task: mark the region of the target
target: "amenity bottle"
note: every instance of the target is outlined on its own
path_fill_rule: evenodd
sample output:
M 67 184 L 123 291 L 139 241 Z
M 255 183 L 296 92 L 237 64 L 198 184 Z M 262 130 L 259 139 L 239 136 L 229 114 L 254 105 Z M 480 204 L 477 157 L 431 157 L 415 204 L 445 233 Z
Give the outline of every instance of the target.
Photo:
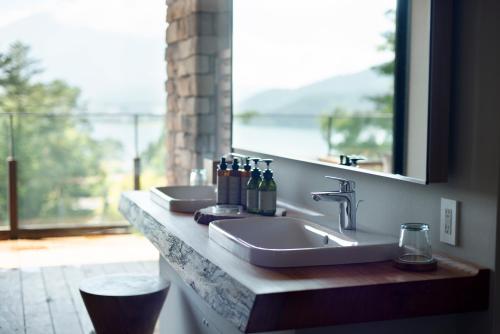
M 242 170 L 240 170 L 240 189 L 241 195 L 240 202 L 241 200 L 241 204 L 245 209 L 247 202 L 247 185 L 249 181 L 251 174 L 251 170 L 250 159 L 248 156 L 245 160 L 245 163 Z
M 258 189 L 259 207 L 259 213 L 266 216 L 274 216 L 276 212 L 277 192 L 277 187 L 275 182 L 273 178 L 273 173 L 270 167 L 270 163 L 274 160 L 270 159 L 262 159 L 267 165 L 267 169 L 263 173 L 263 178 L 259 185 Z
M 228 166 L 225 157 L 222 157 L 219 164 L 217 172 L 217 194 L 216 203 L 219 205 L 228 204 L 229 200 L 228 201 L 229 180 L 229 176 L 230 172 L 227 169 Z
M 246 189 L 246 208 L 247 212 L 252 213 L 259 213 L 259 209 L 258 192 L 259 185 L 262 179 L 261 176 L 261 170 L 257 167 L 260 160 L 259 158 L 251 158 L 254 163 L 254 167 L 251 172 L 251 176 L 247 184 Z
M 240 172 L 239 168 L 240 168 L 239 162 L 237 158 L 233 158 L 233 161 L 231 166 L 231 170 L 229 175 L 229 179 L 228 204 L 233 205 L 241 205 L 241 195 Z

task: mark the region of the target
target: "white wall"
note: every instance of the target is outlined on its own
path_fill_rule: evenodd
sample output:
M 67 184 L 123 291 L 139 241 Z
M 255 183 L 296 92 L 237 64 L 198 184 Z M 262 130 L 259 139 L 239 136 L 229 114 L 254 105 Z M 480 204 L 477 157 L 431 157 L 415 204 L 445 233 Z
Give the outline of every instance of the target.
M 365 200 L 358 209 L 358 226 L 396 235 L 399 231 L 399 224 L 406 222 L 425 222 L 431 225 L 433 249 L 495 269 L 496 234 L 499 183 L 500 79 L 499 66 L 500 57 L 499 0 L 456 0 L 455 5 L 455 38 L 454 45 L 452 101 L 449 165 L 449 182 L 445 184 L 420 185 L 328 167 L 285 159 L 277 158 L 274 167 L 280 197 L 295 204 L 307 206 L 332 216 L 332 221 L 337 222 L 338 207 L 333 203 L 315 202 L 310 198 L 309 191 L 328 190 L 327 182 L 322 175 L 333 175 L 355 180 L 357 184 L 358 199 Z M 339 327 L 334 330 L 329 328 L 328 333 L 423 333 L 486 333 L 490 331 L 493 311 L 476 313 Z M 441 196 L 460 201 L 459 246 L 454 248 L 439 242 L 439 217 Z M 322 329 L 306 333 L 323 333 Z M 293 138 L 289 138 L 292 146 Z

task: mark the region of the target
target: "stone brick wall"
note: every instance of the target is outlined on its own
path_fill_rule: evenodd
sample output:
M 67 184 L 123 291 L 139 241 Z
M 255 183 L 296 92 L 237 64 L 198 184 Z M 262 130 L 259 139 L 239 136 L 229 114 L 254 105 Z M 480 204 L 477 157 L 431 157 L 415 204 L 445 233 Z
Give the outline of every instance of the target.
M 167 165 L 167 180 L 169 184 L 187 184 L 189 172 L 193 168 L 202 168 L 203 158 L 214 159 L 229 151 L 230 147 L 231 102 L 230 31 L 230 0 L 167 0 L 167 18 L 168 26 L 166 34 L 167 89 Z

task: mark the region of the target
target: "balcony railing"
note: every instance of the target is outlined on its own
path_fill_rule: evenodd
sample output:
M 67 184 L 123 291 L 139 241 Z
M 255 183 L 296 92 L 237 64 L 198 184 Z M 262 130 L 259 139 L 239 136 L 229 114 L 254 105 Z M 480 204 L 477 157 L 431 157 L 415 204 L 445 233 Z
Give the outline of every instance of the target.
M 308 114 L 276 113 L 272 114 L 250 111 L 235 114 L 233 118 L 233 131 L 232 138 L 234 147 L 250 151 L 260 152 L 312 161 L 316 160 L 339 163 L 338 159 L 340 155 L 359 155 L 366 158 L 363 165 L 368 168 L 376 170 L 391 170 L 394 123 L 392 112 L 357 112 L 353 113 L 335 112 L 328 114 Z
M 0 156 L 6 163 L 0 164 L 0 236 L 13 238 L 27 236 L 70 234 L 128 227 L 118 211 L 119 196 L 122 191 L 145 188 L 165 182 L 164 116 L 156 114 L 97 114 L 81 113 L 59 114 L 24 113 L 0 113 Z

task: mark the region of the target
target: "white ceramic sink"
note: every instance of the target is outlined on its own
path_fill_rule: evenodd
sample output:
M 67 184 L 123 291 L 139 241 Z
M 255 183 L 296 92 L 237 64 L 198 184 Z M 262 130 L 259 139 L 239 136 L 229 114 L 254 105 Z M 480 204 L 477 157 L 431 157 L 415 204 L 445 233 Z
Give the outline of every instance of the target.
M 152 201 L 165 208 L 172 211 L 188 213 L 193 213 L 198 210 L 213 205 L 215 205 L 216 201 L 215 188 L 212 186 L 168 186 L 166 187 L 154 187 L 150 189 L 150 194 Z
M 214 221 L 209 226 L 209 233 L 210 239 L 239 257 L 253 264 L 266 267 L 294 267 L 320 265 L 375 262 L 388 260 L 394 258 L 398 240 L 392 237 L 358 231 L 340 231 L 327 228 L 314 222 L 320 220 L 326 221 L 326 217 L 311 217 L 307 219 L 300 219 L 285 217 L 261 217 Z

